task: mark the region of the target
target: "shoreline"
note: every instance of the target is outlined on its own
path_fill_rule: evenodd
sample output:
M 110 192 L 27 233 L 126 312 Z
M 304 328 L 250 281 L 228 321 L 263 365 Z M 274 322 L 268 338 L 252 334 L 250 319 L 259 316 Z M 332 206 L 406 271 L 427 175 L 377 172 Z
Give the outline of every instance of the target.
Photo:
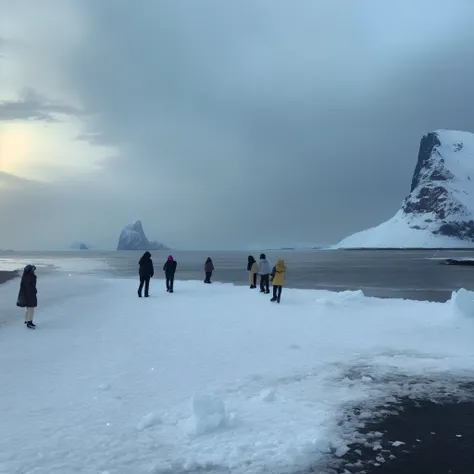
M 18 271 L 8 271 L 0 270 L 0 284 L 2 284 L 12 280 L 18 277 L 19 277 L 19 275 Z
M 452 396 L 444 400 L 435 401 L 428 398 L 414 398 L 404 397 L 390 407 L 391 413 L 370 422 L 359 431 L 365 435 L 375 434 L 379 441 L 376 447 L 355 443 L 349 446 L 349 451 L 342 459 L 342 463 L 334 470 L 339 474 L 345 473 L 356 474 L 363 472 L 367 474 L 395 474 L 399 473 L 412 474 L 428 473 L 433 474 L 466 474 L 472 471 L 474 456 L 471 448 L 474 437 L 474 399 Z

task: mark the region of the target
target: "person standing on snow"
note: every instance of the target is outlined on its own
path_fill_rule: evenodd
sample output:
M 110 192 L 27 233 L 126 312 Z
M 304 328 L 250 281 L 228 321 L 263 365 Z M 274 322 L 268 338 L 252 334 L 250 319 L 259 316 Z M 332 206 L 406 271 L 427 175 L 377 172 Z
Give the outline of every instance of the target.
M 212 273 L 214 270 L 214 266 L 211 258 L 209 257 L 208 257 L 205 263 L 204 269 L 205 271 L 205 278 L 204 283 L 210 284 L 211 282 Z
M 21 279 L 19 292 L 17 300 L 17 306 L 25 309 L 25 324 L 28 328 L 33 329 L 37 326 L 33 323 L 35 309 L 37 306 L 37 277 L 35 274 L 36 267 L 33 265 L 27 265 L 25 268 Z
M 154 268 L 150 252 L 146 251 L 140 259 L 139 262 L 139 272 L 140 284 L 138 290 L 138 295 L 141 299 L 143 287 L 145 286 L 145 297 L 149 297 L 149 288 L 150 280 L 154 275 Z
M 279 259 L 276 263 L 275 267 L 274 267 L 271 275 L 273 287 L 273 296 L 271 300 L 273 302 L 278 301 L 276 302 L 280 303 L 282 290 L 283 284 L 284 286 L 286 268 L 285 264 L 283 260 Z
M 248 259 L 247 270 L 249 271 L 250 289 L 255 289 L 256 287 L 257 277 L 259 270 L 258 264 L 257 264 L 255 259 L 253 256 L 249 256 Z
M 259 263 L 260 285 L 260 293 L 270 294 L 269 285 L 269 281 L 271 270 L 270 265 L 266 258 L 266 254 L 261 254 L 260 257 Z
M 171 293 L 175 292 L 173 290 L 174 282 L 174 278 L 177 266 L 177 262 L 175 261 L 171 255 L 170 255 L 165 263 L 163 267 L 163 271 L 165 272 L 167 292 Z

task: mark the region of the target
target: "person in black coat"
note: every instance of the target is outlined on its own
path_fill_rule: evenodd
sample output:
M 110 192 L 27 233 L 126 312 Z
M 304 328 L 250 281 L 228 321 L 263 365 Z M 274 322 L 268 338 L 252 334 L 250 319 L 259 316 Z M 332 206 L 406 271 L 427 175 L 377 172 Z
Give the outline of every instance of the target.
M 28 328 L 33 329 L 37 326 L 33 323 L 35 309 L 37 306 L 37 277 L 35 274 L 36 267 L 33 265 L 27 265 L 25 268 L 21 279 L 19 292 L 17 300 L 17 306 L 20 307 L 25 308 L 25 323 Z
M 145 285 L 145 297 L 149 297 L 149 288 L 150 280 L 154 275 L 154 268 L 150 252 L 146 251 L 139 261 L 139 273 L 140 283 L 138 291 L 138 296 L 142 298 L 142 290 Z
M 214 266 L 211 258 L 209 256 L 206 261 L 204 266 L 205 272 L 205 278 L 204 283 L 211 284 L 211 280 L 212 274 L 214 270 Z
M 177 266 L 177 262 L 175 261 L 171 255 L 170 255 L 165 263 L 163 267 L 163 271 L 165 271 L 166 283 L 167 292 L 172 293 L 173 293 L 174 279 L 175 274 Z

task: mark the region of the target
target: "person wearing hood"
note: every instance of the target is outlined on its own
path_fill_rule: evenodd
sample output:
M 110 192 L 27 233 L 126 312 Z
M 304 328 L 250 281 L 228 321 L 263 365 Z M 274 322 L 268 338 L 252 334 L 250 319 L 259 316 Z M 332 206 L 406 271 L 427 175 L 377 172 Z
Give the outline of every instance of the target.
M 270 265 L 266 258 L 266 254 L 261 254 L 260 257 L 259 264 L 260 286 L 260 293 L 270 294 L 269 285 L 269 281 L 271 270 Z
M 37 277 L 35 273 L 36 267 L 33 265 L 27 265 L 25 268 L 21 279 L 19 292 L 17 300 L 17 306 L 25 309 L 25 326 L 33 330 L 36 326 L 33 321 L 35 309 L 37 306 Z
M 163 267 L 163 271 L 165 272 L 167 292 L 171 293 L 175 292 L 173 290 L 174 282 L 174 278 L 177 266 L 177 261 L 173 259 L 174 258 L 170 255 L 165 263 Z
M 139 262 L 139 274 L 140 284 L 138 290 L 138 295 L 141 299 L 143 287 L 145 287 L 145 297 L 149 297 L 149 290 L 150 280 L 154 275 L 154 268 L 153 263 L 150 252 L 146 251 L 140 259 Z
M 255 289 L 256 287 L 257 277 L 259 270 L 258 264 L 253 256 L 248 256 L 248 261 L 247 270 L 249 271 L 250 289 Z
M 286 266 L 283 259 L 278 259 L 273 269 L 271 275 L 273 287 L 273 296 L 271 300 L 273 302 L 278 301 L 276 302 L 280 303 L 282 290 L 285 280 Z
M 209 256 L 206 261 L 204 266 L 205 274 L 205 278 L 204 283 L 209 284 L 211 284 L 211 280 L 212 274 L 214 270 L 214 266 L 211 258 Z

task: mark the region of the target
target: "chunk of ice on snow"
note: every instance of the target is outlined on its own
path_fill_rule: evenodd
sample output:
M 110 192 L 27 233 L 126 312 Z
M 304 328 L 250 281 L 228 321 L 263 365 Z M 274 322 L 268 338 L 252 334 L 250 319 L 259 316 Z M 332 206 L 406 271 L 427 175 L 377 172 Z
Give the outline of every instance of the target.
M 161 424 L 162 422 L 161 418 L 155 413 L 151 412 L 144 416 L 139 422 L 136 426 L 137 430 L 141 431 L 157 424 Z
M 265 389 L 261 391 L 259 395 L 261 401 L 262 400 L 264 402 L 272 402 L 275 400 L 276 394 L 276 390 L 273 388 L 269 388 L 271 389 Z
M 193 396 L 192 401 L 192 410 L 193 414 L 186 425 L 187 431 L 191 434 L 199 435 L 211 433 L 227 425 L 228 420 L 224 403 L 221 399 L 210 395 L 201 394 Z
M 451 305 L 455 314 L 465 317 L 470 318 L 474 318 L 474 292 L 462 288 L 457 291 L 453 292 L 451 298 Z

